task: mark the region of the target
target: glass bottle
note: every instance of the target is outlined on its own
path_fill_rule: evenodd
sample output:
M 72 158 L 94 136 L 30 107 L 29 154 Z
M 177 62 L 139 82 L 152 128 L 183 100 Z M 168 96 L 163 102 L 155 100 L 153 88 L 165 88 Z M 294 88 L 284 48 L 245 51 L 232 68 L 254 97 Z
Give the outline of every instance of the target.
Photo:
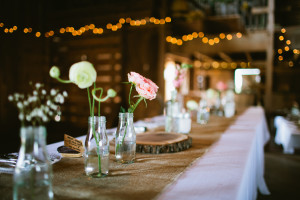
M 95 118 L 89 117 L 88 120 L 88 131 L 85 142 L 85 152 L 84 154 L 85 172 L 87 176 L 98 178 L 107 176 L 109 172 L 109 141 L 106 132 L 106 119 L 103 115 L 99 117 L 93 117 Z
M 177 128 L 176 121 L 175 122 L 175 117 L 180 113 L 181 109 L 180 104 L 177 100 L 177 92 L 175 89 L 171 94 L 171 100 L 167 101 L 165 105 L 165 132 L 171 133 L 169 132 L 175 132 Z
M 136 149 L 136 135 L 135 130 L 133 124 L 133 113 L 119 113 L 119 122 L 116 133 L 116 137 L 115 142 L 116 140 L 115 149 L 115 153 L 116 161 L 122 163 L 133 163 L 135 159 Z
M 46 147 L 46 128 L 43 126 L 30 126 L 26 127 L 21 127 L 20 133 L 21 141 L 21 145 L 17 161 L 13 178 L 13 200 L 22 199 L 35 199 L 44 200 L 53 199 L 52 182 L 52 175 L 53 177 L 52 167 L 48 155 Z

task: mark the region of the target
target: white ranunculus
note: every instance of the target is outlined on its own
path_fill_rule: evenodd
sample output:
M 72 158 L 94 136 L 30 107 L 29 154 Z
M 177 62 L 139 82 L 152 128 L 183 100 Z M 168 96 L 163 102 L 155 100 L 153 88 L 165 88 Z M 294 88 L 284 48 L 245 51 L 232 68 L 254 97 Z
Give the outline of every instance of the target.
M 13 96 L 11 95 L 9 95 L 8 98 L 9 101 L 13 101 Z
M 189 100 L 186 105 L 189 110 L 196 110 L 198 107 L 198 103 L 197 102 L 193 100 Z
M 72 65 L 69 72 L 69 79 L 78 86 L 78 87 L 82 89 L 90 87 L 95 82 L 97 77 L 97 73 L 93 65 L 89 62 L 85 61 L 81 61 Z
M 46 93 L 46 90 L 43 89 L 42 92 L 43 95 L 46 95 L 47 91 Z

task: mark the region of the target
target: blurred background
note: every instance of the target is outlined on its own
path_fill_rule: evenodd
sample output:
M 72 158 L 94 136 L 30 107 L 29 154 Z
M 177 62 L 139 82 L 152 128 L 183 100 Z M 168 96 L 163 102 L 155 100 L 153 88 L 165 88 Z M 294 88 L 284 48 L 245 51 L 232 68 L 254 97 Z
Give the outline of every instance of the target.
M 148 102 L 148 107 L 141 103 L 135 112 L 135 121 L 164 113 L 164 104 L 170 97 L 171 88 L 169 87 L 170 79 L 169 73 L 178 64 L 186 63 L 194 66 L 188 72 L 185 82 L 181 88 L 181 93 L 190 98 L 201 99 L 200 92 L 215 87 L 221 81 L 234 90 L 237 109 L 253 105 L 264 105 L 269 123 L 275 115 L 285 115 L 295 102 L 300 102 L 300 60 L 299 56 L 300 42 L 300 1 L 294 0 L 151 0 L 136 1 L 80 0 L 23 1 L 13 0 L 8 1 L 0 0 L 0 130 L 0 153 L 18 151 L 20 122 L 18 120 L 18 112 L 14 105 L 8 101 L 8 95 L 18 92 L 25 93 L 29 91 L 29 81 L 43 83 L 47 89 L 54 88 L 67 91 L 69 95 L 61 109 L 62 113 L 60 120 L 51 122 L 47 125 L 48 143 L 62 141 L 64 133 L 74 136 L 86 135 L 89 110 L 86 90 L 82 90 L 71 84 L 62 84 L 49 77 L 49 70 L 54 64 L 61 69 L 62 78 L 68 79 L 68 70 L 73 63 L 85 60 L 93 63 L 98 73 L 97 85 L 105 89 L 112 88 L 118 92 L 117 97 L 102 104 L 101 114 L 107 116 L 107 128 L 117 127 L 120 106 L 127 107 L 129 87 L 121 82 L 127 82 L 127 73 L 135 71 L 157 83 L 159 90 L 157 98 Z

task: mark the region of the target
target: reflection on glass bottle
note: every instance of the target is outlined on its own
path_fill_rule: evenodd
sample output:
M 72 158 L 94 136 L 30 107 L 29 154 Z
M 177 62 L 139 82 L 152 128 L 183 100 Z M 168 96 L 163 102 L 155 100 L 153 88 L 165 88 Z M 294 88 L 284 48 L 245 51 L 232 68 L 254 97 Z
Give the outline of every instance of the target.
M 165 105 L 165 117 L 166 115 L 165 122 L 165 132 L 174 132 L 176 128 L 176 125 L 175 118 L 180 112 L 181 108 L 179 102 L 178 103 L 176 96 L 177 98 L 177 92 L 175 89 L 172 93 L 171 100 L 167 101 Z

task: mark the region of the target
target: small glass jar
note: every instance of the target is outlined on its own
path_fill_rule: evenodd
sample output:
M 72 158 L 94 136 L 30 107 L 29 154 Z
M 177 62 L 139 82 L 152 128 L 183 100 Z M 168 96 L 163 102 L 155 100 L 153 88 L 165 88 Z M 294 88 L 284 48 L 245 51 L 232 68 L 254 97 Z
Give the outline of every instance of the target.
M 84 164 L 86 176 L 87 175 L 95 178 L 99 178 L 107 176 L 109 172 L 109 141 L 106 132 L 106 119 L 103 115 L 99 117 L 93 117 L 95 118 L 89 117 L 88 120 L 88 131 L 85 142 Z
M 13 200 L 22 199 L 37 199 L 46 200 L 53 199 L 52 182 L 52 175 L 53 177 L 52 167 L 48 155 L 46 145 L 46 128 L 43 126 L 33 127 L 35 126 L 30 126 L 26 127 L 21 127 L 20 133 L 21 139 L 21 146 L 18 157 L 13 178 Z
M 115 153 L 116 161 L 120 163 L 124 163 L 126 164 L 133 163 L 135 159 L 136 149 L 136 135 L 135 130 L 133 124 L 133 113 L 119 113 L 119 121 L 116 133 L 115 140 Z
M 191 119 L 191 115 L 188 113 L 179 113 L 175 118 L 175 123 L 176 125 L 175 132 L 184 134 L 188 134 L 190 132 L 191 128 L 191 124 L 192 120 Z
M 210 108 L 209 108 L 206 100 L 204 99 L 202 99 L 199 103 L 199 107 L 197 113 L 197 123 L 202 124 L 207 124 L 208 121 L 210 116 Z

